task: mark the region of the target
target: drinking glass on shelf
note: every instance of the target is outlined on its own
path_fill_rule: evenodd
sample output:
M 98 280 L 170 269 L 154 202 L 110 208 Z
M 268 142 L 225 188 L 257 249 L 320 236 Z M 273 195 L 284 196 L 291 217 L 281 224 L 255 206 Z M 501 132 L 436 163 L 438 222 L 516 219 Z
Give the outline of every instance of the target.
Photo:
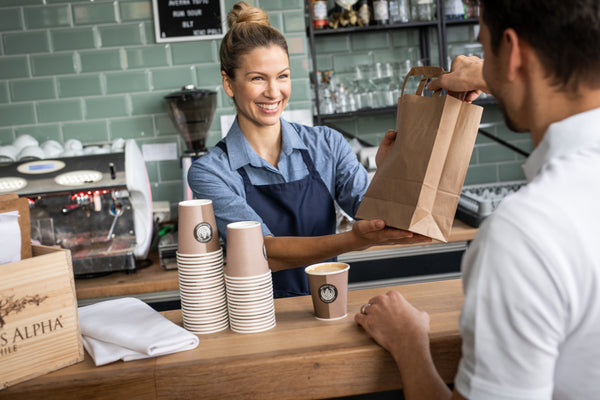
M 411 15 L 413 20 L 418 21 L 432 21 L 436 19 L 436 7 L 435 0 L 411 0 Z

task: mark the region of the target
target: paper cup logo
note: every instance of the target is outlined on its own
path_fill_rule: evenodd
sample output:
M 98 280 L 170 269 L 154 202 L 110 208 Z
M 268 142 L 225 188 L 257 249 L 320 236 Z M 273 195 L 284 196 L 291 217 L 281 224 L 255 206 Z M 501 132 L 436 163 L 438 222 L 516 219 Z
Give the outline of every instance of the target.
M 194 236 L 197 241 L 202 243 L 206 243 L 210 241 L 211 240 L 213 236 L 212 229 L 211 225 L 205 222 L 203 222 L 199 224 L 194 228 Z
M 323 284 L 319 289 L 319 297 L 322 302 L 327 303 L 331 303 L 336 300 L 338 293 L 337 288 L 334 286 L 330 284 Z

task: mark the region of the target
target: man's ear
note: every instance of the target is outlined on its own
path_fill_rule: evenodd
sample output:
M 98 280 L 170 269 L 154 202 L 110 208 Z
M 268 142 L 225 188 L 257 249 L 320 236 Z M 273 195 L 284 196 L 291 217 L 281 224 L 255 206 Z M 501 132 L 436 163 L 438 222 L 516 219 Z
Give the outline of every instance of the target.
M 516 79 L 523 64 L 523 51 L 526 50 L 523 42 L 522 42 L 514 29 L 510 28 L 504 31 L 502 42 L 503 40 L 502 46 L 505 46 L 503 50 L 506 62 L 505 64 L 506 70 L 506 79 L 511 82 Z
M 225 92 L 229 97 L 234 97 L 234 92 L 232 88 L 232 79 L 223 71 L 221 71 L 222 80 L 222 84 Z

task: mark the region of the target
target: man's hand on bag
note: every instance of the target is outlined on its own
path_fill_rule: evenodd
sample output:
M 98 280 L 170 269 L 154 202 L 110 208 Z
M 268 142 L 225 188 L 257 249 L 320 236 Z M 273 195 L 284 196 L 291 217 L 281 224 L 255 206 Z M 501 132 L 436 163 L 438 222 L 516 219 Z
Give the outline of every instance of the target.
M 477 99 L 482 92 L 489 93 L 489 90 L 483 76 L 483 60 L 474 56 L 468 56 L 460 55 L 453 59 L 451 66 L 451 72 L 440 76 L 440 77 L 431 81 L 427 87 L 430 90 L 447 89 L 450 94 L 458 94 L 458 97 L 469 103 Z

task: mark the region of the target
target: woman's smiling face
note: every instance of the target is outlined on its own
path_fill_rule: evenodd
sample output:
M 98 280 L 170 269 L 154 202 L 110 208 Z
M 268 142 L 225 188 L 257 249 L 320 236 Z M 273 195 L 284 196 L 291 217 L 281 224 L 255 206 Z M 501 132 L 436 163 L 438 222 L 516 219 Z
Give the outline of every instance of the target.
M 245 120 L 257 126 L 271 126 L 279 123 L 280 116 L 288 102 L 291 92 L 291 86 L 289 60 L 285 50 L 278 46 L 274 45 L 267 47 L 257 47 L 240 57 L 240 67 L 236 69 L 234 78 L 228 76 L 222 71 L 223 85 L 226 94 L 234 98 L 238 114 L 238 119 Z

